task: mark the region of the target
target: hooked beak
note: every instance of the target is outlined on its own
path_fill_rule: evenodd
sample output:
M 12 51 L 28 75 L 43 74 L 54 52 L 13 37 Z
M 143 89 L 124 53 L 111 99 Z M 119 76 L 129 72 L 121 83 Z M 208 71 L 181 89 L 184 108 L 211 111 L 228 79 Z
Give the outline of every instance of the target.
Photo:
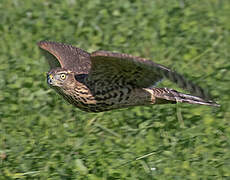
M 49 85 L 53 85 L 53 82 L 54 78 L 52 74 L 47 74 L 47 82 Z

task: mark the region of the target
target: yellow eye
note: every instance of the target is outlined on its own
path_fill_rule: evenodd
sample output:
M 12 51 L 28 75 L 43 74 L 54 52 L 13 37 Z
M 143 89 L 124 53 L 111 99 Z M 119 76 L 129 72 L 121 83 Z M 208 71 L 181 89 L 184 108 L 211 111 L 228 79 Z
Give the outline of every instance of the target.
M 63 81 L 64 80 L 66 79 L 66 74 L 61 74 L 60 77 Z

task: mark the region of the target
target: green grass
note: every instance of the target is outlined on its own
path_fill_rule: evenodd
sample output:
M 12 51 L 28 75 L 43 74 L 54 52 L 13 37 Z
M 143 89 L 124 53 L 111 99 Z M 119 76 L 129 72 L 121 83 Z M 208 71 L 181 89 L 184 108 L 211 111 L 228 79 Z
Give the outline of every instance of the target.
M 0 0 L 0 179 L 87 179 L 91 180 L 110 179 L 230 179 L 230 26 L 230 2 L 226 0 L 169 0 L 119 0 L 115 1 L 97 0 L 57 0 L 53 1 L 41 0 Z M 39 40 L 49 40 L 68 43 L 92 52 L 99 49 L 128 53 L 152 59 L 156 62 L 172 68 L 183 74 L 191 80 L 209 90 L 217 102 L 221 104 L 221 108 L 216 108 L 187 104 L 138 107 L 96 114 L 83 112 L 69 105 L 51 89 L 46 84 L 47 63 L 41 54 L 36 44 Z M 172 84 L 163 82 L 162 86 Z

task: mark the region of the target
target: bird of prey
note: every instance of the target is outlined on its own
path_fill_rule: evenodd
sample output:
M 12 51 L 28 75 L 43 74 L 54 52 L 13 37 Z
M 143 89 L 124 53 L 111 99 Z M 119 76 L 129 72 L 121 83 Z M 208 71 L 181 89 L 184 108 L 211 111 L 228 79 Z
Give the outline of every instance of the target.
M 220 106 L 210 99 L 209 96 L 198 86 L 187 80 L 181 75 L 165 67 L 150 60 L 126 54 L 104 51 L 97 51 L 90 53 L 71 45 L 54 42 L 42 41 L 37 44 L 49 56 L 48 61 L 51 70 L 47 73 L 47 83 L 59 93 L 66 100 L 83 111 L 92 112 L 99 112 L 128 107 L 133 106 L 160 104 L 183 102 L 187 103 L 214 106 Z M 163 78 L 167 78 L 182 88 L 189 91 L 191 94 L 185 94 L 169 88 L 160 88 L 154 87 L 155 83 L 163 79 Z

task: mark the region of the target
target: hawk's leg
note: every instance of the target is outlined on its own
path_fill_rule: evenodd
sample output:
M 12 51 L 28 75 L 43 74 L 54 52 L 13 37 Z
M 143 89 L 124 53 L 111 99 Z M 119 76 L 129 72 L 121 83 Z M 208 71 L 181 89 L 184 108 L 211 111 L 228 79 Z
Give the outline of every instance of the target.
M 218 106 L 217 104 L 209 100 L 201 99 L 203 98 L 187 94 L 182 93 L 172 89 L 164 88 L 147 88 L 146 90 L 151 93 L 154 98 L 154 104 L 161 104 L 172 103 L 183 102 L 193 104 L 207 105 L 214 106 Z

